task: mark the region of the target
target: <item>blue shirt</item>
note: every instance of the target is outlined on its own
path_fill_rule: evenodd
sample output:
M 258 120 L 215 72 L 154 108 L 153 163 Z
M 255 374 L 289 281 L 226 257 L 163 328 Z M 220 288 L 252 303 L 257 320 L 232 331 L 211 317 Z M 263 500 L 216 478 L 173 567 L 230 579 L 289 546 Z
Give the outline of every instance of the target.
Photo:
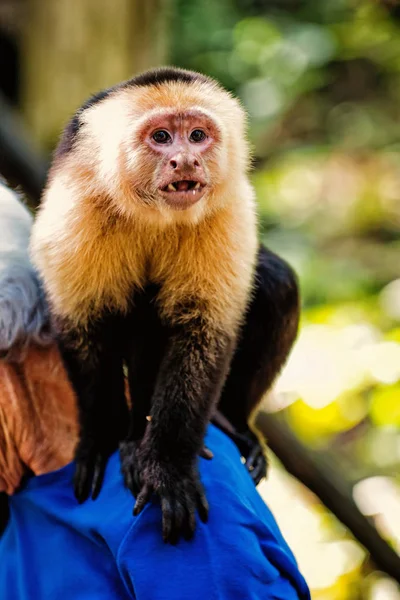
M 78 505 L 72 490 L 73 463 L 57 471 L 29 479 L 21 490 L 10 498 L 10 520 L 0 542 L 0 596 L 2 600 L 108 600 L 112 599 L 163 600 L 289 600 L 310 598 L 307 586 L 298 569 L 292 553 L 283 538 L 271 513 L 257 492 L 241 460 L 235 445 L 219 430 L 210 425 L 206 442 L 215 455 L 212 461 L 200 459 L 200 470 L 210 506 L 209 523 L 198 522 L 195 537 L 191 542 L 182 540 L 175 546 L 163 544 L 161 532 L 161 513 L 159 505 L 149 504 L 137 518 L 132 516 L 133 498 L 123 484 L 117 452 L 109 460 L 102 490 L 97 500 Z

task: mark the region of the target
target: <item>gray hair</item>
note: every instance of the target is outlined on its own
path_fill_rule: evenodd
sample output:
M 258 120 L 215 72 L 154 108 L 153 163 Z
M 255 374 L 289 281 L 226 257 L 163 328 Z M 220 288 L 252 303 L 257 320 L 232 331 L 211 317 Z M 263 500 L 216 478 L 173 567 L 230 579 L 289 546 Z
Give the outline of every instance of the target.
M 29 260 L 28 253 L 28 247 L 31 228 L 33 220 L 29 212 L 17 195 L 8 188 L 0 181 L 0 357 L 10 360 L 21 360 L 30 343 L 42 345 L 48 345 L 52 339 L 49 323 L 49 315 L 47 305 L 37 276 Z

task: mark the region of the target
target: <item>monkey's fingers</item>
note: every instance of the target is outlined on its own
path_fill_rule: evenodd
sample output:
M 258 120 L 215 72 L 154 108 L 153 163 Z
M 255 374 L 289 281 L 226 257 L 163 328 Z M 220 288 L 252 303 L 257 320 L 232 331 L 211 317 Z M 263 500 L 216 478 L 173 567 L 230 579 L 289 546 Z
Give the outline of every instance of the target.
M 196 485 L 196 504 L 200 519 L 204 523 L 208 522 L 209 505 L 202 485 L 199 481 Z
M 107 457 L 103 455 L 98 455 L 96 458 L 93 474 L 92 484 L 91 489 L 91 494 L 92 500 L 95 500 L 98 496 L 100 492 L 103 482 L 107 461 Z
M 129 463 L 128 465 L 126 461 L 122 463 L 122 470 L 126 487 L 130 490 L 134 497 L 137 497 L 142 487 L 138 471 L 136 467 Z
M 76 469 L 74 476 L 74 492 L 77 499 L 80 504 L 84 502 L 88 498 L 90 494 L 91 488 L 93 465 L 88 462 L 81 461 L 77 461 Z
M 214 456 L 213 452 L 206 446 L 203 446 L 199 453 L 199 456 L 208 460 L 211 460 Z
M 253 469 L 250 474 L 253 481 L 256 487 L 260 482 L 260 481 L 266 477 L 266 465 L 265 461 L 260 461 Z
M 198 497 L 197 484 L 195 484 L 191 481 L 190 483 L 186 485 L 185 510 L 186 514 L 182 529 L 183 536 L 187 541 L 192 539 L 194 535 L 196 527 L 196 508 L 198 504 Z M 201 488 L 200 482 L 199 484 Z
M 153 486 L 149 484 L 145 484 L 140 492 L 137 497 L 133 512 L 135 516 L 139 515 L 145 506 L 150 500 L 151 496 L 153 492 Z
M 136 471 L 134 471 L 130 469 L 126 469 L 125 471 L 124 469 L 124 479 L 126 487 L 130 490 L 135 497 L 139 495 L 140 489 L 140 483 L 136 475 Z
M 267 459 L 261 447 L 256 445 L 253 449 L 247 459 L 245 464 L 255 485 L 257 485 L 262 479 L 266 477 L 268 464 Z
M 162 533 L 164 542 L 175 545 L 178 541 L 184 518 L 184 507 L 176 500 L 174 496 L 168 496 L 170 495 L 161 498 L 162 519 Z
M 161 502 L 163 531 L 163 538 L 164 542 L 174 545 L 177 543 L 181 535 L 188 541 L 192 539 L 195 531 L 196 523 L 195 515 L 196 507 L 195 502 L 190 493 L 186 493 L 182 490 L 178 490 L 178 495 L 168 495 L 162 498 Z
M 196 509 L 196 505 L 194 501 L 193 502 L 190 497 L 186 504 L 186 517 L 182 531 L 184 539 L 188 541 L 193 538 L 196 527 L 196 515 L 195 517 Z
M 174 522 L 174 509 L 173 507 L 174 499 L 168 496 L 166 496 L 161 498 L 162 520 L 162 531 L 163 539 L 165 543 L 169 542 L 174 545 L 177 541 L 177 537 L 173 533 L 175 523 Z
M 139 471 L 139 466 L 137 458 L 137 443 L 130 441 L 125 441 L 120 443 L 120 448 L 121 468 L 123 473 L 125 485 L 132 493 L 136 497 L 139 493 L 142 487 Z

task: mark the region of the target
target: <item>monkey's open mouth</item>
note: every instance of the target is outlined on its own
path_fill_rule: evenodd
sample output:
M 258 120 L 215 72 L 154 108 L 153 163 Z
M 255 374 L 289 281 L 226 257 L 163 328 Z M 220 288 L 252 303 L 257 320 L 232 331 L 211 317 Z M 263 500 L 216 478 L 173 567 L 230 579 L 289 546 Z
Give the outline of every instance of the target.
M 188 180 L 181 180 L 179 181 L 172 182 L 161 189 L 165 192 L 189 192 L 191 191 L 195 193 L 201 190 L 203 186 L 200 181 Z
M 164 196 L 165 201 L 169 206 L 175 210 L 186 210 L 199 201 L 205 193 L 206 183 L 198 180 L 178 180 L 169 183 L 166 185 L 160 188 Z

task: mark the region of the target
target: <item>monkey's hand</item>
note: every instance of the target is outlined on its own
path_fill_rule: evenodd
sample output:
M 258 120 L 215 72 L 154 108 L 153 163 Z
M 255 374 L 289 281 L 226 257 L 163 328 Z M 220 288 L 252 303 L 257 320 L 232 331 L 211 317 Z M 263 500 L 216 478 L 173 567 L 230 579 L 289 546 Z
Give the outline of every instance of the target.
M 138 442 L 131 440 L 125 440 L 120 443 L 120 449 L 121 469 L 123 474 L 126 487 L 130 490 L 135 497 L 139 494 L 141 488 L 140 467 L 138 456 L 139 444 Z
M 203 488 L 196 469 L 194 468 L 189 472 L 183 473 L 172 465 L 165 465 L 155 462 L 147 465 L 142 474 L 143 486 L 137 497 L 133 515 L 138 515 L 154 493 L 159 498 L 162 512 L 162 532 L 164 541 L 176 545 L 181 535 L 187 540 L 192 539 L 195 531 L 196 523 L 195 514 L 197 509 L 200 519 L 206 523 L 208 519 L 208 505 Z
M 208 503 L 199 476 L 196 464 L 182 468 L 182 465 L 177 466 L 169 462 L 164 462 L 153 456 L 151 451 L 147 454 L 145 447 L 137 452 L 135 460 L 140 475 L 141 489 L 137 496 L 133 514 L 138 516 L 154 494 L 160 500 L 162 514 L 162 530 L 164 542 L 176 544 L 182 535 L 187 541 L 193 537 L 196 525 L 196 509 L 202 522 L 208 522 Z M 129 480 L 126 480 L 129 488 Z M 136 492 L 136 485 L 133 486 Z
M 94 501 L 98 496 L 102 486 L 105 471 L 108 459 L 115 449 L 116 446 L 91 446 L 81 441 L 78 445 L 75 458 L 76 466 L 74 477 L 74 489 L 75 495 L 79 503 L 83 503 L 90 495 Z
M 125 484 L 135 497 L 139 494 L 142 486 L 140 474 L 140 465 L 138 455 L 140 443 L 134 441 L 126 440 L 120 443 L 120 448 L 121 468 L 124 476 Z M 204 445 L 199 452 L 199 456 L 207 460 L 212 460 L 213 456 L 212 452 L 208 447 Z
M 0 358 L 5 358 L 9 360 L 22 360 L 26 349 L 30 342 L 45 345 L 51 343 L 52 339 L 49 324 L 48 311 L 44 297 L 34 271 L 26 264 L 17 262 L 4 264 L 0 258 Z

